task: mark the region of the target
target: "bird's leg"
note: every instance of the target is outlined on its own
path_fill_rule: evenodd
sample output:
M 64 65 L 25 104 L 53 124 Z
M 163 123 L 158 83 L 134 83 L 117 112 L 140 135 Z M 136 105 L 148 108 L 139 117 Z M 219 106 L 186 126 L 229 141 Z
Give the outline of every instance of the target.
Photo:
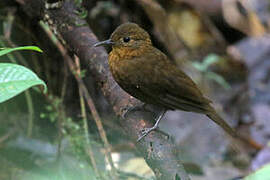
M 157 119 L 156 120 L 156 121 L 153 127 L 149 128 L 145 128 L 141 130 L 141 134 L 137 140 L 138 143 L 142 138 L 144 138 L 146 136 L 152 131 L 157 129 L 159 124 L 161 120 L 164 116 L 166 112 L 167 111 L 163 109 L 160 113 Z

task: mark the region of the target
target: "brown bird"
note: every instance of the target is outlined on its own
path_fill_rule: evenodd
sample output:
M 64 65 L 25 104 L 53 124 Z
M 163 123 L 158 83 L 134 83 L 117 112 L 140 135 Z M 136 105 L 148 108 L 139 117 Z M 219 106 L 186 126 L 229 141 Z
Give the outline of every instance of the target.
M 179 69 L 169 60 L 167 56 L 158 49 L 153 46 L 149 34 L 135 23 L 126 23 L 121 25 L 114 31 L 109 39 L 95 44 L 94 46 L 108 45 L 112 45 L 112 50 L 109 55 L 109 64 L 110 70 L 114 78 L 121 88 L 134 97 L 148 104 L 158 105 L 164 109 L 161 113 L 153 127 L 145 129 L 139 140 L 153 130 L 157 128 L 160 121 L 167 110 L 178 110 L 188 111 L 205 114 L 207 116 L 224 129 L 229 134 L 234 137 L 238 137 L 237 133 L 219 116 L 210 104 L 211 102 L 209 99 L 205 98 L 197 86 L 184 72 Z

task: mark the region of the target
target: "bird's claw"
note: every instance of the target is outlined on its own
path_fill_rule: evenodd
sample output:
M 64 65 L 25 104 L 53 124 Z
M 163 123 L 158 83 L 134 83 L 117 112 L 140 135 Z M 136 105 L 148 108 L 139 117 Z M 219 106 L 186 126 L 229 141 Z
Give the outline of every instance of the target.
M 138 139 L 137 138 L 137 142 L 139 142 L 141 140 L 151 132 L 155 130 L 156 131 L 157 131 L 167 137 L 168 140 L 170 136 L 170 135 L 165 132 L 162 131 L 157 128 L 153 127 L 149 128 L 145 128 L 140 131 L 141 134 L 140 135 Z
M 141 134 L 137 140 L 138 143 L 142 138 L 143 138 L 148 135 L 151 131 L 155 130 L 157 128 L 152 128 L 154 127 L 150 128 L 146 128 L 142 129 L 140 133 L 141 133 Z

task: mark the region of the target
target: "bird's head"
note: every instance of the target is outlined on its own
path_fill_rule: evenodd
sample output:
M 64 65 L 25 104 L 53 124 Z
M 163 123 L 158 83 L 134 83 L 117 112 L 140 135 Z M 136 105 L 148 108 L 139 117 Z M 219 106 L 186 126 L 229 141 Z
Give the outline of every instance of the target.
M 152 45 L 150 37 L 148 33 L 143 29 L 136 24 L 134 23 L 124 23 L 116 28 L 114 32 L 111 34 L 110 39 L 97 43 L 94 45 L 95 47 L 105 45 L 112 45 L 112 48 L 115 50 L 128 51 L 137 50 L 144 47 L 146 45 Z

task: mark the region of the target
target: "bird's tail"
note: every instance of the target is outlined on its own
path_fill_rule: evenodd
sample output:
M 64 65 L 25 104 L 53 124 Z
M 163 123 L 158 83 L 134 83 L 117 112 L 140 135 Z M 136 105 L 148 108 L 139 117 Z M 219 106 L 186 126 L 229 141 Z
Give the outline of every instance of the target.
M 217 114 L 215 110 L 211 107 L 211 111 L 207 114 L 208 117 L 221 127 L 230 135 L 234 138 L 236 138 L 249 145 L 253 147 L 258 150 L 262 149 L 264 147 L 253 140 L 253 139 L 247 136 L 242 135 L 238 133 L 222 118 Z
M 235 130 L 222 118 L 217 114 L 215 110 L 211 110 L 209 114 L 206 115 L 218 125 L 226 132 L 230 135 L 235 138 L 237 137 L 237 134 Z

